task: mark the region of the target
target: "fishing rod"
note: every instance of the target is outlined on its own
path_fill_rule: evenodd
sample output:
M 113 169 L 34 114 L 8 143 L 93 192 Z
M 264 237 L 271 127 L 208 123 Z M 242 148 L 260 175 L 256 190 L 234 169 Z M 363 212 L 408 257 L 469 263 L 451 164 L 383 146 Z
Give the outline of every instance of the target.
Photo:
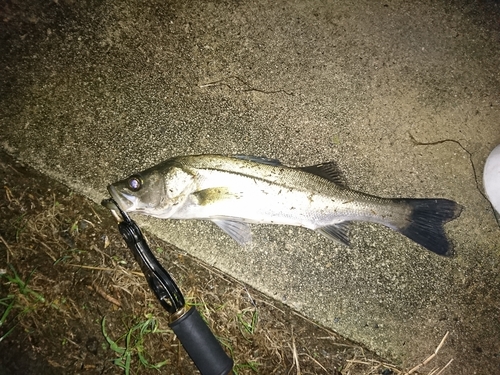
M 210 329 L 201 317 L 195 306 L 186 307 L 184 297 L 173 279 L 154 256 L 137 224 L 132 220 L 126 212 L 122 211 L 116 202 L 111 198 L 103 200 L 101 204 L 109 209 L 118 223 L 118 228 L 127 245 L 132 252 L 146 278 L 150 288 L 156 296 L 160 303 L 170 314 L 170 326 L 202 375 L 226 375 L 231 372 L 233 365 L 233 360 L 226 354 Z

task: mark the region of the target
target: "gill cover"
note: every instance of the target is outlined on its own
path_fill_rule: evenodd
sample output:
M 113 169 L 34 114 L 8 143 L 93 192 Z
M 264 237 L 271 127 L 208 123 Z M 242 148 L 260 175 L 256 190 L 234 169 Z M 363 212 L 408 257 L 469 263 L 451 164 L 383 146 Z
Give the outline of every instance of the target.
M 162 218 L 167 218 L 176 212 L 192 191 L 194 187 L 194 180 L 193 175 L 185 171 L 182 166 L 170 160 L 117 182 L 109 186 L 108 190 L 112 196 L 124 211 L 131 212 L 136 212 Z

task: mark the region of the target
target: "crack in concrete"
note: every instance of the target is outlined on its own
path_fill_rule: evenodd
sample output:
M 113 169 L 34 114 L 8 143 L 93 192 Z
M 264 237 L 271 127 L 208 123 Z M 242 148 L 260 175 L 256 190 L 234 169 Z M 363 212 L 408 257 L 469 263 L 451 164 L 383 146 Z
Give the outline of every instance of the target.
M 473 154 L 464 147 L 459 141 L 452 139 L 445 139 L 432 142 L 421 142 L 416 139 L 409 131 L 408 133 L 413 143 L 418 146 L 421 145 L 435 145 L 442 144 L 447 142 L 451 142 L 456 144 L 464 151 L 468 154 L 470 163 L 473 171 L 476 187 L 479 192 L 488 203 L 492 209 L 493 215 L 496 221 L 498 226 L 500 227 L 500 223 L 499 219 L 495 213 L 495 209 L 494 209 L 485 193 L 480 189 L 475 165 L 472 158 Z
M 266 94 L 270 94 L 283 93 L 290 96 L 296 95 L 292 92 L 289 92 L 283 89 L 270 91 L 256 88 L 244 80 L 237 76 L 230 76 L 220 80 L 211 82 L 204 84 L 198 86 L 201 88 L 211 87 L 218 86 L 225 86 L 232 90 L 236 91 L 247 92 L 254 91 Z M 230 79 L 234 79 L 238 81 L 249 88 L 239 89 L 232 86 L 226 81 Z

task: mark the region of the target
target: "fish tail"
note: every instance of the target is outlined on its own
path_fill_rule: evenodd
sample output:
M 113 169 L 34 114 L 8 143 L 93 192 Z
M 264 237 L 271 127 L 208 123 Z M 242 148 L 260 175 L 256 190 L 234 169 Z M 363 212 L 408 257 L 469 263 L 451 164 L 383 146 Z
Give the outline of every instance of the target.
M 445 256 L 449 256 L 453 255 L 453 246 L 446 236 L 444 228 L 444 224 L 460 216 L 462 210 L 462 206 L 453 201 L 445 199 L 398 199 L 399 203 L 405 203 L 411 207 L 411 212 L 408 218 L 405 226 L 397 227 L 396 230 L 429 250 L 439 255 Z

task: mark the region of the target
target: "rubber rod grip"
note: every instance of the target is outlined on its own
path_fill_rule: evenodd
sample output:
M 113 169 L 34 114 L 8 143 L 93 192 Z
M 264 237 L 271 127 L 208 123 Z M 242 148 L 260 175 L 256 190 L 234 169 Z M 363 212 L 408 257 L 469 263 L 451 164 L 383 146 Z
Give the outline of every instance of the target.
M 191 307 L 186 313 L 170 324 L 170 326 L 195 364 L 202 375 L 225 375 L 229 374 L 233 367 L 233 360 L 226 354 L 210 329 L 204 321 L 195 307 Z

